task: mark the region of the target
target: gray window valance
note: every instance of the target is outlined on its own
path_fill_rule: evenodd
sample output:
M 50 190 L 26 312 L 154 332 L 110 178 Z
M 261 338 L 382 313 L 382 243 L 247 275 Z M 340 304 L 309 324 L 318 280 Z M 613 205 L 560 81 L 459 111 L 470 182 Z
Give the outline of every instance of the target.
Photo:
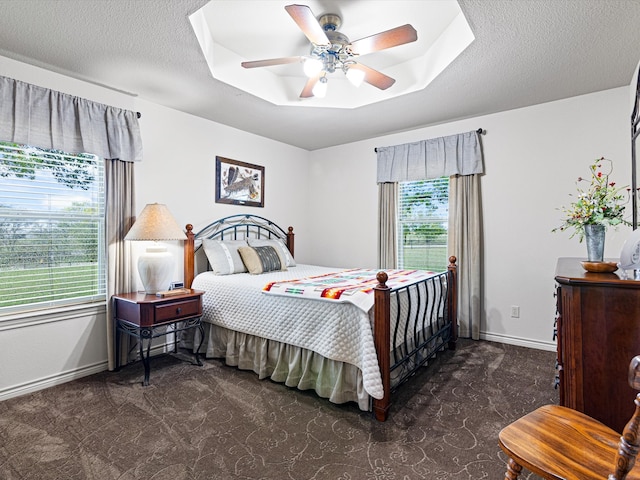
M 377 183 L 423 180 L 437 178 L 442 176 L 483 174 L 483 163 L 480 142 L 476 130 L 465 133 L 394 146 L 377 148 Z
M 142 161 L 142 144 L 137 116 L 136 112 L 120 109 L 5 77 L 0 76 L 0 141 L 5 141 L 36 146 L 42 148 L 60 150 L 71 153 L 91 153 L 107 159 L 119 159 L 125 161 Z

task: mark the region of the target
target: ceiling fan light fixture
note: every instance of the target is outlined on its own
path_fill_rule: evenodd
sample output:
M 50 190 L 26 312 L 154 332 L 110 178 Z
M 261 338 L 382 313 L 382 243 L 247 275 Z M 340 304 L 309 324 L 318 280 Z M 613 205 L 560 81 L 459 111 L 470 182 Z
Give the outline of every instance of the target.
M 321 72 L 323 67 L 323 63 L 321 59 L 316 58 L 312 57 L 306 57 L 303 64 L 303 68 L 305 75 L 310 78 L 317 76 Z
M 327 78 L 325 76 L 321 76 L 315 85 L 312 90 L 312 92 L 314 96 L 319 98 L 323 98 L 325 97 L 327 92 L 328 82 Z
M 353 68 L 348 68 L 345 73 L 347 78 L 354 86 L 359 87 L 363 82 L 365 75 L 365 71 Z
M 243 68 L 267 67 L 302 62 L 304 74 L 309 78 L 298 97 L 303 98 L 315 97 L 324 98 L 327 90 L 327 76 L 340 70 L 354 86 L 358 87 L 365 82 L 381 90 L 386 90 L 395 83 L 395 79 L 365 65 L 355 62 L 360 56 L 417 41 L 417 32 L 409 23 L 351 42 L 347 36 L 337 30 L 342 24 L 341 16 L 334 14 L 326 14 L 316 18 L 308 5 L 285 5 L 285 9 L 311 43 L 311 48 L 308 55 L 241 62 Z

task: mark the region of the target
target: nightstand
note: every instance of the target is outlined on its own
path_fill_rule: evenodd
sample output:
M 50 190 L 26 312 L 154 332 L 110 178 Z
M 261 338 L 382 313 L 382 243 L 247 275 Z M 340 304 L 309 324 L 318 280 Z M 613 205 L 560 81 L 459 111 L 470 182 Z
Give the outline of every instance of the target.
M 149 385 L 150 367 L 150 349 L 153 338 L 194 328 L 198 328 L 200 333 L 200 344 L 195 352 L 195 364 L 202 366 L 199 356 L 199 351 L 204 339 L 204 330 L 201 323 L 203 291 L 189 290 L 187 292 L 162 296 L 137 292 L 118 294 L 113 296 L 116 355 L 116 371 L 120 368 L 120 332 L 125 333 L 138 339 L 140 356 L 145 370 L 143 385 Z M 174 349 L 176 354 L 178 347 L 176 338 Z

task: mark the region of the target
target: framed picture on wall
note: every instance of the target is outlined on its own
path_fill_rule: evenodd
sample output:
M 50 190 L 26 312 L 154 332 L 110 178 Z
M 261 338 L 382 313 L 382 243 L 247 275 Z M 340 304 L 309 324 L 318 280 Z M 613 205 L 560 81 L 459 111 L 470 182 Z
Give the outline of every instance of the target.
M 222 157 L 216 156 L 216 186 L 215 199 L 216 203 L 221 203 L 260 207 L 264 207 L 264 179 L 265 171 L 264 167 Z

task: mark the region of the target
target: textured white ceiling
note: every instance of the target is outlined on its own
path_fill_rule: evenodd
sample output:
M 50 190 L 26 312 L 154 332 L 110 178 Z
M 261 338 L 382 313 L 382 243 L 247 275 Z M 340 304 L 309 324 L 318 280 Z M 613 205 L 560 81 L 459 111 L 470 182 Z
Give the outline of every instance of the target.
M 154 102 L 253 133 L 311 150 L 454 120 L 492 113 L 627 85 L 640 58 L 640 0 L 461 0 L 459 4 L 477 39 L 424 90 L 351 110 L 278 106 L 212 78 L 188 18 L 207 2 L 200 0 L 0 0 L 0 55 L 137 95 Z M 375 6 L 382 2 L 355 0 L 347 2 L 318 0 L 315 14 L 333 11 L 348 2 L 357 17 L 357 28 L 365 32 L 379 32 Z M 270 29 L 270 17 L 259 22 L 252 20 L 256 28 Z M 213 0 L 233 9 L 245 2 Z M 244 6 L 242 13 L 249 17 L 252 11 Z
M 367 2 L 367 9 L 359 2 L 337 2 L 327 10 L 326 2 L 312 0 L 304 3 L 316 17 L 329 13 L 339 16 L 342 22 L 336 30 L 354 41 L 410 23 L 418 33 L 416 41 L 358 57 L 357 62 L 380 71 L 394 79 L 395 83 L 389 89 L 381 90 L 365 83 L 356 89 L 340 70 L 328 75 L 328 95 L 323 98 L 300 98 L 300 94 L 307 81 L 300 63 L 248 69 L 241 67 L 241 61 L 308 56 L 312 45 L 284 8 L 292 0 L 236 0 L 232 2 L 210 2 L 190 17 L 211 72 L 214 78 L 278 105 L 307 107 L 355 108 L 393 98 L 423 89 L 473 41 L 473 35 L 456 0 L 436 0 L 426 1 L 404 0 Z

